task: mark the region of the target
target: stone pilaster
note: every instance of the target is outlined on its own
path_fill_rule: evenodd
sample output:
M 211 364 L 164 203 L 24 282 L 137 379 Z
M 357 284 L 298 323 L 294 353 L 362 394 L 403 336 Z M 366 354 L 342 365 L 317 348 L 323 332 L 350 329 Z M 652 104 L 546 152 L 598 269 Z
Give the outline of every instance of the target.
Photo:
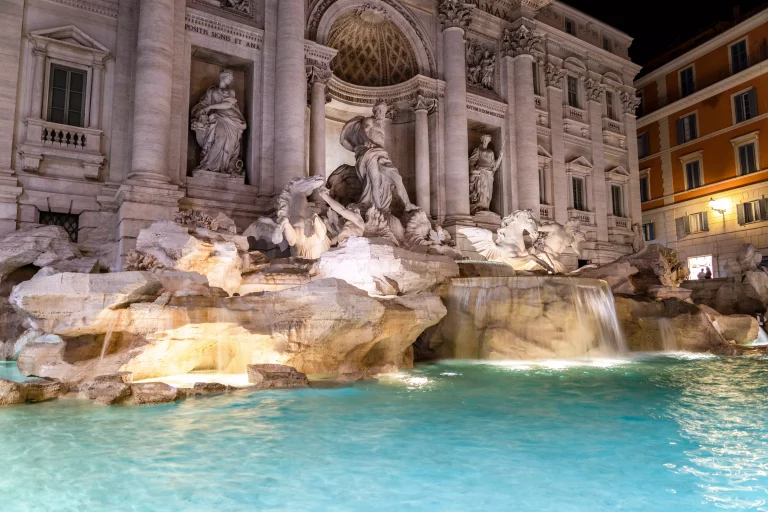
M 563 87 L 565 76 L 565 70 L 549 62 L 545 67 L 545 78 L 547 87 L 552 149 L 552 181 L 553 201 L 555 209 L 555 221 L 563 225 L 567 222 L 569 205 L 568 201 L 570 184 L 567 180 L 565 164 L 564 127 L 563 118 Z
M 325 145 L 326 131 L 326 114 L 325 109 L 327 94 L 327 85 L 332 75 L 329 69 L 320 63 L 311 62 L 306 65 L 307 77 L 311 95 L 310 114 L 309 173 L 313 176 L 319 175 L 326 176 L 326 149 Z
M 34 57 L 34 74 L 32 90 L 32 97 L 30 115 L 31 118 L 42 119 L 42 108 L 43 92 L 45 76 L 45 53 L 40 50 L 36 49 L 33 51 Z
M 141 0 L 139 8 L 138 33 L 136 55 L 132 161 L 131 173 L 116 193 L 115 200 L 118 210 L 118 221 L 119 255 L 122 260 L 135 246 L 135 241 L 139 231 L 157 220 L 171 220 L 178 209 L 178 200 L 184 195 L 169 177 L 168 155 L 170 142 L 173 70 L 174 50 L 174 31 L 167 28 L 174 25 L 174 0 Z
M 608 223 L 607 215 L 611 209 L 608 205 L 607 188 L 605 177 L 605 156 L 603 136 L 603 109 L 602 100 L 604 96 L 604 87 L 590 79 L 585 81 L 585 86 L 588 104 L 588 113 L 590 125 L 590 135 L 592 142 L 592 182 L 591 203 L 587 204 L 588 209 L 595 212 L 595 223 L 597 227 L 597 238 L 598 244 L 608 242 Z
M 538 146 L 537 142 L 535 100 L 532 64 L 534 60 L 534 52 L 540 49 L 542 38 L 523 24 L 517 30 L 505 30 L 502 40 L 502 51 L 506 56 L 514 58 L 514 95 L 517 159 L 518 207 L 522 209 L 530 209 L 537 219 L 540 215 L 540 196 L 538 172 Z
M 518 172 L 516 151 L 517 145 L 517 133 L 515 113 L 515 95 L 514 60 L 510 55 L 502 59 L 502 91 L 508 105 L 504 129 L 504 137 L 506 141 L 505 153 L 500 171 L 496 174 L 501 193 L 500 209 L 499 213 L 503 217 L 508 215 L 518 208 Z
M 436 101 L 419 94 L 411 106 L 414 110 L 415 122 L 415 158 L 416 204 L 429 215 L 431 214 L 430 162 L 429 133 L 429 112 L 435 108 Z
M 280 168 L 275 170 L 275 192 L 278 192 L 293 179 L 305 175 L 305 138 L 306 80 L 304 39 L 305 17 L 305 0 L 280 0 L 278 4 L 277 23 L 275 94 L 275 143 L 281 147 L 279 160 Z
M 636 118 L 636 111 L 639 105 L 639 99 L 632 93 L 625 92 L 621 94 L 624 116 L 624 121 L 626 133 L 629 169 L 630 176 L 629 187 L 629 212 L 633 224 L 638 223 L 642 224 L 642 211 L 640 199 L 639 165 L 638 156 Z
M 92 78 L 92 88 L 90 100 L 89 128 L 99 129 L 101 126 L 101 114 L 102 78 L 104 67 L 102 66 L 94 66 Z
M 468 145 L 466 82 L 465 30 L 471 21 L 472 5 L 458 0 L 442 0 L 439 5 L 439 16 L 443 26 L 443 60 L 445 84 L 445 191 L 446 225 L 456 225 L 470 222 Z

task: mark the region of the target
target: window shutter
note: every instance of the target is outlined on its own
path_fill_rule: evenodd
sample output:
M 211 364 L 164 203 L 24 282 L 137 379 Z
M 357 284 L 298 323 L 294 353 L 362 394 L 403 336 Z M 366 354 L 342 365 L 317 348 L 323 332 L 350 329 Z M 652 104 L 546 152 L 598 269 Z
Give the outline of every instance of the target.
M 749 109 L 749 114 L 750 118 L 758 115 L 757 102 L 756 95 L 756 91 L 753 87 L 747 94 Z
M 698 136 L 697 129 L 697 116 L 695 115 L 691 115 L 690 117 L 689 115 L 690 124 L 690 128 L 691 138 L 695 140 Z
M 678 145 L 683 143 L 684 141 L 685 143 L 684 136 L 684 126 L 683 119 L 678 119 L 676 123 L 677 129 L 677 141 Z
M 760 219 L 763 220 L 768 220 L 768 200 L 764 196 L 763 198 L 759 200 L 760 212 Z
M 655 233 L 654 228 L 654 224 L 653 222 L 649 224 L 649 240 L 655 240 Z
M 698 215 L 700 215 L 701 223 L 701 227 L 702 231 L 709 231 L 708 220 L 708 216 L 707 212 L 702 212 Z
M 736 206 L 737 210 L 737 214 L 738 224 L 741 225 L 745 225 L 746 221 L 745 222 L 745 217 L 744 204 L 737 204 Z
M 680 238 L 684 237 L 687 233 L 686 232 L 686 225 L 687 217 L 681 217 L 676 219 L 676 229 L 677 237 Z

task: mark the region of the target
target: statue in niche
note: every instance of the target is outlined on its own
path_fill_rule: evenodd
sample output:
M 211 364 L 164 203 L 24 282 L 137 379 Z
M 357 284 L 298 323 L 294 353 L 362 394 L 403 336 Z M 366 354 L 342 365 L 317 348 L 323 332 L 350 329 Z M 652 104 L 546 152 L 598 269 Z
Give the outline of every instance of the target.
M 202 149 L 202 159 L 195 171 L 207 171 L 227 174 L 240 177 L 244 173 L 243 162 L 240 157 L 242 135 L 247 126 L 246 122 L 238 106 L 234 90 L 229 87 L 234 79 L 232 71 L 224 68 L 219 74 L 219 83 L 209 88 L 205 94 L 193 108 L 191 114 L 192 119 L 191 128 L 195 132 L 197 141 Z
M 493 190 L 494 176 L 500 166 L 504 151 L 503 146 L 498 158 L 488 146 L 491 141 L 491 136 L 486 134 L 481 137 L 481 145 L 474 150 L 469 160 L 470 176 L 470 196 L 471 214 L 474 215 L 483 211 L 489 211 Z
M 357 175 L 362 184 L 362 196 L 356 201 L 360 206 L 361 210 L 365 211 L 372 206 L 384 213 L 390 213 L 392 204 L 393 190 L 405 206 L 405 212 L 409 211 L 416 207 L 410 201 L 398 170 L 394 165 L 384 147 L 385 133 L 383 124 L 387 113 L 387 106 L 385 102 L 381 101 L 374 104 L 372 117 L 366 117 L 358 116 L 346 123 L 342 130 L 340 140 L 342 146 L 355 154 Z

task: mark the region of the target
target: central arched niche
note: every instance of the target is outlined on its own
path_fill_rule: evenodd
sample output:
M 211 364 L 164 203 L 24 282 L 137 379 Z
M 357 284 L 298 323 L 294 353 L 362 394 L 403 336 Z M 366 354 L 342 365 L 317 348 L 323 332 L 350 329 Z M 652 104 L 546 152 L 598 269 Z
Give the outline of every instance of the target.
M 390 86 L 404 82 L 420 73 L 416 56 L 405 35 L 384 9 L 366 6 L 352 10 L 338 18 L 331 27 L 327 45 L 339 51 L 331 63 L 332 72 L 342 80 L 355 85 L 370 87 Z

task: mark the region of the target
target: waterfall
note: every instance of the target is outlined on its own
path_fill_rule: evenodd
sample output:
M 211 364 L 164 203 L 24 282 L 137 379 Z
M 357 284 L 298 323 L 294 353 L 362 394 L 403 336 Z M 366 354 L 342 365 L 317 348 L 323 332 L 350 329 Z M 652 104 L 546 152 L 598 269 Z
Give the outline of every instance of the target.
M 768 345 L 768 335 L 762 327 L 758 327 L 758 336 L 755 341 L 751 343 L 751 346 L 764 346 Z
M 658 323 L 659 331 L 662 342 L 662 347 L 664 352 L 675 351 L 679 350 L 676 337 L 670 318 L 659 318 Z
M 611 290 L 603 280 L 554 276 L 520 276 L 516 277 L 479 277 L 454 279 L 442 295 L 448 312 L 430 342 L 439 357 L 470 359 L 535 359 L 609 357 L 627 353 L 627 346 L 617 318 Z

